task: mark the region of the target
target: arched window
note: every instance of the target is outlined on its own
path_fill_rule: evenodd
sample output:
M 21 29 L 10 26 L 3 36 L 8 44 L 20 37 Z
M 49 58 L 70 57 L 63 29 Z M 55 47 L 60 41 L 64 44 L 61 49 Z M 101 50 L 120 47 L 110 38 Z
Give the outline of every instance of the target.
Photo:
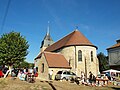
M 78 62 L 81 61 L 82 61 L 82 51 L 80 49 L 78 52 Z
M 69 59 L 69 67 L 71 64 L 71 59 Z
M 44 73 L 44 63 L 42 63 L 42 68 L 41 72 Z
M 91 51 L 91 60 L 93 63 L 93 51 Z

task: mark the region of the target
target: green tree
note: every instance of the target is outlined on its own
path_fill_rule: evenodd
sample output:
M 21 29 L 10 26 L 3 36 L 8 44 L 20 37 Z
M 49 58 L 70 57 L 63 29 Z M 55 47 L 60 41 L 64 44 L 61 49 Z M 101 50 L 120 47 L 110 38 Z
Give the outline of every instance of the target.
M 11 68 L 14 64 L 18 64 L 24 61 L 25 59 L 25 57 L 28 53 L 27 48 L 28 50 L 29 46 L 28 41 L 26 41 L 25 37 L 21 36 L 21 34 L 17 32 L 11 31 L 13 32 L 7 33 L 2 35 L 0 39 L 0 64 L 6 65 L 10 67 Z
M 34 67 L 34 63 L 29 63 L 29 68 L 33 68 Z
M 30 65 L 27 61 L 24 61 L 22 62 L 18 64 L 16 64 L 18 63 L 14 64 L 14 68 L 29 68 L 29 64 Z
M 101 52 L 97 55 L 99 62 L 99 69 L 101 73 L 103 71 L 109 69 L 108 57 L 106 56 Z

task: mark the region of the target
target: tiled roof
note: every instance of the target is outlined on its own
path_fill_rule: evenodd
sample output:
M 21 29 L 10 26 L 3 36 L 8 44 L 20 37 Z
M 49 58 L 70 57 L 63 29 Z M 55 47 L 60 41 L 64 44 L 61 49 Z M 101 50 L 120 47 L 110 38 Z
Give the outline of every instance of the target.
M 54 51 L 66 46 L 79 45 L 84 46 L 82 45 L 88 46 L 92 46 L 98 48 L 92 44 L 80 31 L 76 30 L 74 31 L 68 35 L 64 37 L 58 41 L 47 48 L 46 47 L 45 51 Z
M 114 45 L 106 49 L 108 50 L 113 48 L 120 47 L 120 43 L 118 43 Z
M 54 67 L 59 68 L 72 68 L 70 67 L 68 62 L 62 54 L 56 53 L 47 52 L 43 52 L 49 67 L 53 67 L 56 68 Z

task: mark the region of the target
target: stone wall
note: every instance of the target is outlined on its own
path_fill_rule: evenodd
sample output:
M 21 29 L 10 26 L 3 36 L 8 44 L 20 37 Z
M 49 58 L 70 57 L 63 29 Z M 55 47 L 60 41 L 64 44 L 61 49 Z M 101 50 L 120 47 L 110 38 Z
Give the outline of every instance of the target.
M 81 71 L 83 71 L 87 76 L 88 78 L 89 76 L 89 72 L 91 71 L 96 77 L 99 72 L 99 66 L 97 57 L 96 48 L 91 46 L 68 46 L 70 47 L 65 47 L 62 49 L 61 49 L 59 53 L 63 54 L 66 59 L 69 63 L 72 68 L 71 71 L 77 74 L 77 76 L 81 77 L 79 76 L 81 76 Z M 46 60 L 44 56 L 44 55 L 43 53 L 41 59 L 37 60 L 39 61 L 38 68 L 38 72 L 39 76 L 38 77 L 43 80 L 48 80 L 49 78 L 49 74 L 48 76 L 50 69 L 51 71 L 52 69 L 55 76 L 57 72 L 61 70 L 69 70 L 71 69 L 59 68 L 49 68 L 47 64 Z M 82 61 L 79 61 L 78 63 L 78 51 L 81 50 L 82 52 Z M 93 61 L 91 61 L 91 51 L 93 51 Z M 44 71 L 43 73 L 41 72 L 42 68 L 42 64 L 44 64 Z
M 58 71 L 65 70 L 69 70 L 71 69 L 61 68 L 49 68 L 44 55 L 43 53 L 42 56 L 39 60 L 38 71 L 38 78 L 41 80 L 49 80 L 49 71 L 53 70 L 53 79 L 55 79 L 55 76 Z M 44 64 L 44 72 L 42 72 L 42 64 Z
M 44 54 L 41 55 L 43 56 L 39 59 L 38 72 L 38 78 L 42 80 L 48 80 L 49 79 L 48 72 L 49 72 L 48 69 L 48 65 L 45 58 Z M 42 72 L 42 64 L 44 64 L 44 72 Z
M 109 62 L 110 67 L 112 65 L 120 65 L 120 47 L 116 47 L 118 48 L 113 48 L 108 50 Z
M 95 76 L 98 74 L 99 70 L 98 59 L 97 60 L 96 48 L 91 46 L 68 46 L 70 47 L 66 47 L 61 50 L 61 54 L 63 54 L 68 61 L 69 63 L 70 61 L 70 66 L 72 67 L 71 71 L 75 72 L 78 76 L 81 76 L 81 71 L 82 71 L 87 74 L 87 78 L 89 75 L 90 70 Z M 82 52 L 82 61 L 79 61 L 78 63 L 78 51 L 81 50 Z M 91 62 L 91 51 L 93 51 L 93 62 Z

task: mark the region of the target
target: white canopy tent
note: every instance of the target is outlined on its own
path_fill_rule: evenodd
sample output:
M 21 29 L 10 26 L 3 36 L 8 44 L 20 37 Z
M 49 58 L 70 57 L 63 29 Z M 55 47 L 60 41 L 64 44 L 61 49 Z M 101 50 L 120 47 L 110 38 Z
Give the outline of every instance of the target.
M 120 74 L 120 71 L 112 69 L 108 69 L 110 70 L 103 71 L 103 73 L 110 73 L 110 76 L 114 76 L 111 74 L 116 74 L 114 75 L 119 74 Z
M 107 70 L 102 72 L 109 72 L 120 73 L 120 71 L 112 69 Z

